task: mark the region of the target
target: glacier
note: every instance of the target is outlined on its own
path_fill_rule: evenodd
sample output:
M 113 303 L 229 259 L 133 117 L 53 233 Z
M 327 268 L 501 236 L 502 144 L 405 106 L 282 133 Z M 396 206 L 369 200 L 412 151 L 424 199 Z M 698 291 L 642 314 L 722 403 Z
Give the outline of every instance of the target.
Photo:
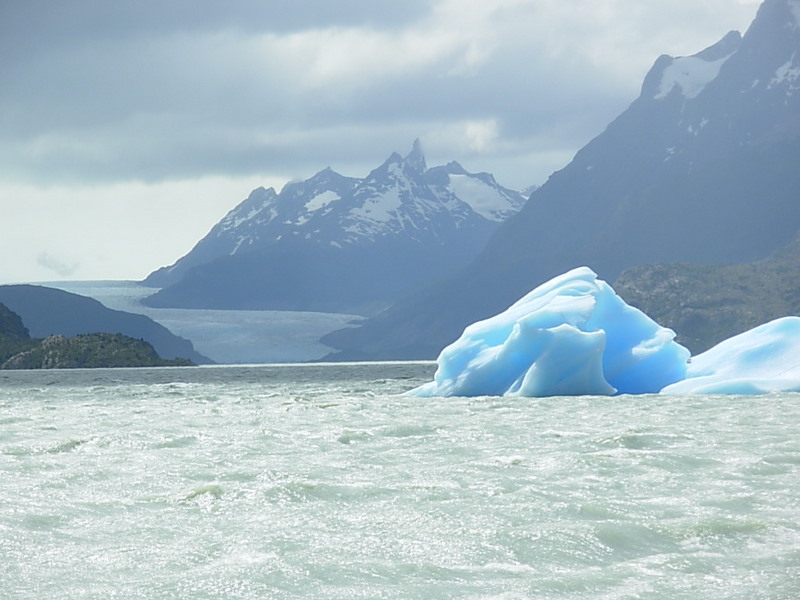
M 781 391 L 800 391 L 800 317 L 786 317 L 772 321 L 724 341 L 704 353 L 691 358 L 689 350 L 677 343 L 673 331 L 658 324 L 641 311 L 627 304 L 588 267 L 578 267 L 537 287 L 500 314 L 468 326 L 460 338 L 440 352 L 433 380 L 407 393 L 419 397 L 458 396 L 521 396 L 526 397 L 660 393 L 665 394 L 757 394 Z
M 502 313 L 467 327 L 460 338 L 440 353 L 433 381 L 410 391 L 414 396 L 503 396 L 604 395 L 654 393 L 669 385 L 685 378 L 690 352 L 674 341 L 675 332 L 659 325 L 639 310 L 628 305 L 588 267 L 579 267 L 559 276 L 534 289 Z

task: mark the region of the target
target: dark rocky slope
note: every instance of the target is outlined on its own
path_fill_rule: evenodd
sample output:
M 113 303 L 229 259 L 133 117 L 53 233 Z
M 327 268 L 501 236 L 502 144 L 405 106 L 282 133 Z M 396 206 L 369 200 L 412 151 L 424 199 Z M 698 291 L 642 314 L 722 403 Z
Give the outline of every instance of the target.
M 800 315 L 800 235 L 789 244 L 768 258 L 750 263 L 725 265 L 661 264 L 638 266 L 625 271 L 615 283 L 614 288 L 621 297 L 647 314 L 660 324 L 672 328 L 677 334 L 677 340 L 696 354 L 727 338 L 779 317 L 794 315 Z

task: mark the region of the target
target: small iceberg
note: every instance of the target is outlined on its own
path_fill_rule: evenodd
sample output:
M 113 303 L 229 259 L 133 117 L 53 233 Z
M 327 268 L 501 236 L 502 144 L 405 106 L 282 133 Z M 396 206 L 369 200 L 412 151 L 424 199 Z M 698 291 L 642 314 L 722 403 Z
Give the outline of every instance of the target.
M 735 336 L 692 358 L 685 379 L 665 387 L 660 393 L 667 394 L 761 394 L 777 392 L 800 392 L 800 317 L 791 316 L 777 319 Z
M 661 393 L 666 394 L 757 394 L 800 390 L 800 317 L 783 317 L 731 338 L 692 359 L 687 349 L 674 341 L 675 332 L 659 325 L 642 312 L 628 305 L 589 268 L 580 266 L 538 287 L 498 315 L 468 326 L 458 340 L 444 349 L 439 355 L 434 380 L 408 392 L 419 397 L 450 396 L 523 396 L 527 397 Z

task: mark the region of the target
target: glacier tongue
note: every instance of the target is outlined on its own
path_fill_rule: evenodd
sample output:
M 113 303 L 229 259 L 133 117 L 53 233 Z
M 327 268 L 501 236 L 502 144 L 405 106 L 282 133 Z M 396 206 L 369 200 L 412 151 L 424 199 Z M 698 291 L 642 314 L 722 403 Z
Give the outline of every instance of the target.
M 451 174 L 449 188 L 455 196 L 467 203 L 475 212 L 488 220 L 501 222 L 519 210 L 520 206 L 514 203 L 512 199 L 502 193 L 497 187 L 493 187 L 478 179 L 465 174 Z

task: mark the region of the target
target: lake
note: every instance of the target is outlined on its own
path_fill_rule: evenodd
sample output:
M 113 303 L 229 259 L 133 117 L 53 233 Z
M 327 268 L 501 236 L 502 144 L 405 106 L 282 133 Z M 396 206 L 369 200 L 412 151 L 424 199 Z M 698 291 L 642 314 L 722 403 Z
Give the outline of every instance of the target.
M 72 598 L 125 599 L 206 598 L 299 599 L 578 599 L 795 599 L 800 586 L 800 396 L 655 396 L 520 398 L 414 398 L 402 393 L 432 378 L 434 363 L 357 363 L 142 369 L 0 372 L 0 597 L 12 599 Z

